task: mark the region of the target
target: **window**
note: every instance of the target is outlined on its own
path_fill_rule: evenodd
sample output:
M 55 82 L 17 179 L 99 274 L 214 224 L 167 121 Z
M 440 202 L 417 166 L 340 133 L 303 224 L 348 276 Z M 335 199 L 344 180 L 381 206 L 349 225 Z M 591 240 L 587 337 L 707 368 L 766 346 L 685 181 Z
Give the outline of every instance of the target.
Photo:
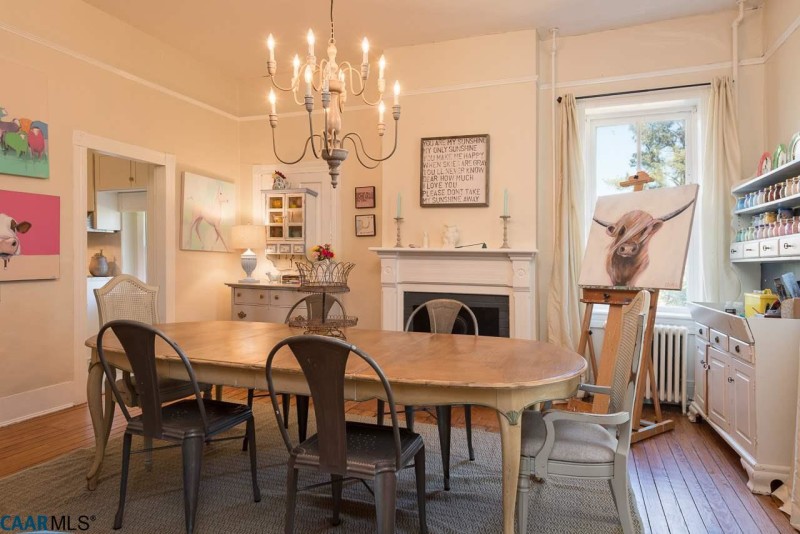
M 698 98 L 668 101 L 616 100 L 617 105 L 603 104 L 588 104 L 583 111 L 586 122 L 587 177 L 585 218 L 587 235 L 597 197 L 629 192 L 630 188 L 619 188 L 619 182 L 641 170 L 645 171 L 656 181 L 646 187 L 669 187 L 699 182 L 696 170 L 699 151 Z M 659 301 L 660 312 L 687 315 L 686 304 L 691 298 L 698 274 L 693 271 L 694 259 L 698 257 L 695 235 L 698 227 L 694 225 L 682 291 L 661 291 Z

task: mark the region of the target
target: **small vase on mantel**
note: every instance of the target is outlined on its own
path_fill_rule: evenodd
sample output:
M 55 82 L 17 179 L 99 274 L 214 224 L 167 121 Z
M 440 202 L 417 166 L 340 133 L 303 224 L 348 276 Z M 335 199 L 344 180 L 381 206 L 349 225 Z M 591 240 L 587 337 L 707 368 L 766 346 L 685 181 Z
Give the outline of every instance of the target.
M 108 275 L 109 271 L 109 264 L 107 258 L 103 254 L 102 248 L 99 252 L 93 255 L 89 265 L 89 271 L 92 276 L 99 277 L 103 277 Z

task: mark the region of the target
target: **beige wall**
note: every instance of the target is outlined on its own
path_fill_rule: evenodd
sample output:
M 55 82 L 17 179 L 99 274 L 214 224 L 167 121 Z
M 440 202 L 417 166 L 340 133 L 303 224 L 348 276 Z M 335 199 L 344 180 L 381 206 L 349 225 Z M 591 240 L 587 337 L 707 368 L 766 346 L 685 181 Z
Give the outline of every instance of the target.
M 800 83 L 800 70 L 797 66 L 800 56 L 800 32 L 796 31 L 768 58 L 765 68 L 766 73 L 764 82 L 766 103 L 766 144 L 761 148 L 771 152 L 781 143 L 788 145 L 792 136 L 800 130 L 800 106 L 798 102 Z M 764 34 L 768 36 L 767 45 L 770 52 L 789 27 L 797 28 L 797 22 L 800 17 L 800 3 L 793 0 L 770 0 L 766 3 L 764 21 Z
M 9 283 L 0 285 L 0 308 L 4 322 L 0 335 L 0 364 L 7 379 L 0 384 L 0 409 L 6 396 L 73 381 L 73 269 L 86 270 L 86 258 L 73 258 L 74 239 L 84 239 L 87 234 L 73 235 L 73 132 L 78 130 L 176 155 L 179 173 L 186 170 L 237 181 L 239 169 L 239 130 L 235 121 L 129 79 L 83 59 L 83 55 L 109 62 L 113 68 L 129 69 L 138 76 L 234 110 L 236 101 L 236 86 L 229 80 L 219 79 L 217 73 L 83 3 L 73 0 L 54 0 L 48 2 L 5 4 L 0 14 L 0 64 L 3 68 L 2 106 L 13 107 L 10 103 L 32 89 L 18 73 L 33 71 L 47 80 L 44 88 L 50 128 L 50 180 L 0 176 L 3 188 L 59 196 L 61 200 L 61 257 L 59 280 Z M 176 294 L 178 320 L 221 318 L 229 306 L 223 282 L 238 274 L 237 255 L 181 251 L 177 253 Z M 80 398 L 52 399 L 54 404 L 82 400 Z

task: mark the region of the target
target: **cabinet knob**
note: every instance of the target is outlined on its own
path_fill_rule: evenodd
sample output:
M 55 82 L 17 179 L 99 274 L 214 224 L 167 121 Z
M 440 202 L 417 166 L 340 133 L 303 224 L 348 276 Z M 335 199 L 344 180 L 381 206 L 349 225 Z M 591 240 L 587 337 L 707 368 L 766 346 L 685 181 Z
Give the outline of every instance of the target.
M 763 251 L 767 251 L 771 250 L 771 247 L 766 245 L 763 245 L 762 248 Z
M 264 295 L 263 294 L 259 294 L 259 298 L 262 299 L 264 298 Z
M 700 364 L 704 366 L 705 366 L 706 362 L 705 360 L 700 360 Z
M 736 353 L 740 353 L 740 348 L 737 344 L 734 348 L 734 349 Z
M 786 242 L 783 243 L 783 248 L 786 249 L 793 248 L 793 246 Z
M 733 383 L 734 381 L 735 380 L 731 377 L 728 377 L 727 381 L 730 383 Z
M 753 252 L 755 250 L 751 248 L 745 248 L 745 251 L 749 252 Z
M 279 300 L 279 295 L 276 294 L 274 297 L 274 300 Z
M 237 314 L 240 319 L 244 319 L 247 315 L 245 312 L 241 311 L 239 311 L 238 314 Z
M 698 330 L 699 334 L 703 335 L 704 333 L 704 329 L 701 328 Z
M 236 295 L 237 297 L 241 297 L 241 293 L 239 292 L 237 292 Z
M 715 343 L 719 343 L 720 342 L 720 338 L 717 336 L 716 335 L 714 339 Z

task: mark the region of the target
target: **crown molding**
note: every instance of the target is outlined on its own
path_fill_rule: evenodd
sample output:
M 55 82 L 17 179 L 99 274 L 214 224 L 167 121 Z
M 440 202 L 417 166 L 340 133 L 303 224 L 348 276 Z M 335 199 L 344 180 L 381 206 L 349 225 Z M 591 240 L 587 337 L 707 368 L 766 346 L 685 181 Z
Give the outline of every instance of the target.
M 798 16 L 765 52 L 763 56 L 764 62 L 768 61 L 794 33 L 800 26 L 800 16 Z

